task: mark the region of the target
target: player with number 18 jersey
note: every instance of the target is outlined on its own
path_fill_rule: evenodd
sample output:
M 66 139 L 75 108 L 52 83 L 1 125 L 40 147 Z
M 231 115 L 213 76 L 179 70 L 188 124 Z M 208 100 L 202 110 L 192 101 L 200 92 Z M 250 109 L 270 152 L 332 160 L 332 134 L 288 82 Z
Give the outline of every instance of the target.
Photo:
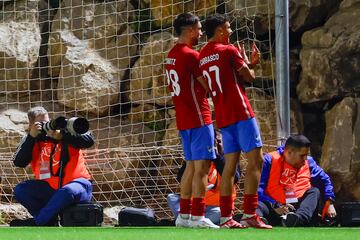
M 166 73 L 171 94 L 176 112 L 176 121 L 178 130 L 183 130 L 201 127 L 212 123 L 211 113 L 207 98 L 206 97 L 206 91 L 197 80 L 202 74 L 199 68 L 199 61 L 198 59 L 199 53 L 191 48 L 187 45 L 177 43 L 171 50 L 165 60 L 166 68 Z
M 220 228 L 205 217 L 205 202 L 204 198 L 206 190 L 206 178 L 208 173 L 210 161 L 216 158 L 214 143 L 215 141 L 210 109 L 206 96 L 207 90 L 207 86 L 199 68 L 199 53 L 191 48 L 198 43 L 202 34 L 201 30 L 202 26 L 198 17 L 190 13 L 182 13 L 175 18 L 173 26 L 176 33 L 179 37 L 177 43 L 169 52 L 165 60 L 166 74 L 176 113 L 176 120 L 177 126 L 183 147 L 184 157 L 187 162 L 183 177 L 180 183 L 180 212 L 174 224 L 179 227 L 210 228 Z

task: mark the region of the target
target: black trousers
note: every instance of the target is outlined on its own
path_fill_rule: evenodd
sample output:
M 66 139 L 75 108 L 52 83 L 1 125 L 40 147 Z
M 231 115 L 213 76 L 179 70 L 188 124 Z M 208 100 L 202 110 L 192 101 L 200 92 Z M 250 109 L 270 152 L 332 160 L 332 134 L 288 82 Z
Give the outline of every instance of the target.
M 291 204 L 296 208 L 295 212 L 299 217 L 299 226 L 310 226 L 315 225 L 318 219 L 318 210 L 320 195 L 319 189 L 315 187 L 311 187 L 310 189 L 306 191 L 302 198 L 300 198 L 298 203 Z M 257 210 L 256 211 L 259 216 L 264 217 L 268 220 L 269 224 L 276 226 L 277 225 L 281 225 L 281 220 L 280 216 L 276 213 L 272 207 L 269 202 L 263 202 L 259 201 Z

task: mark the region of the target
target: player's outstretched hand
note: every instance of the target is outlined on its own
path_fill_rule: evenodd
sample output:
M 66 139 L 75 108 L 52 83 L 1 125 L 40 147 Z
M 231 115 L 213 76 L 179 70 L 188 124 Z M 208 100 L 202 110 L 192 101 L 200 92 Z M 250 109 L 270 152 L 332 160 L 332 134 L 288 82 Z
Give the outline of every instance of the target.
M 250 63 L 246 54 L 245 47 L 244 48 L 244 43 L 243 41 L 239 42 L 241 43 L 237 42 L 237 47 L 239 51 L 240 55 L 244 60 L 246 64 L 249 64 Z
M 257 47 L 255 43 L 255 41 L 252 46 L 251 57 L 251 63 L 252 65 L 256 65 L 260 63 L 260 59 L 261 55 L 260 51 Z

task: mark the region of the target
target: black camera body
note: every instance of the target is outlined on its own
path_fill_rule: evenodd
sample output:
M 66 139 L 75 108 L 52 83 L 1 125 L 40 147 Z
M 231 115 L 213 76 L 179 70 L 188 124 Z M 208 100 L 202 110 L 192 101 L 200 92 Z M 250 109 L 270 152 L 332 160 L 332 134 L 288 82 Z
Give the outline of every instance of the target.
M 89 123 L 87 119 L 80 117 L 73 117 L 69 119 L 64 118 L 66 117 L 60 116 L 53 120 L 51 120 L 47 122 L 42 122 L 42 129 L 43 133 L 47 133 L 51 130 L 55 131 L 56 130 L 63 130 L 68 132 L 73 135 L 86 133 L 89 129 Z

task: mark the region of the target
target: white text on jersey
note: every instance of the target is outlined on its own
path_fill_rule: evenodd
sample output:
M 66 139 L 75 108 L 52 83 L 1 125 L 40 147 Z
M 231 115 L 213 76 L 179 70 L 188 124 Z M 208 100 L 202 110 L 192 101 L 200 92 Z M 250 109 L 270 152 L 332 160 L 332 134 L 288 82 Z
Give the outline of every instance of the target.
M 219 54 L 212 54 L 214 55 L 207 56 L 201 59 L 200 62 L 200 66 L 201 66 L 210 62 L 214 61 L 219 60 Z
M 175 63 L 176 59 L 172 58 L 166 58 L 165 60 L 165 64 L 174 65 L 175 65 Z

